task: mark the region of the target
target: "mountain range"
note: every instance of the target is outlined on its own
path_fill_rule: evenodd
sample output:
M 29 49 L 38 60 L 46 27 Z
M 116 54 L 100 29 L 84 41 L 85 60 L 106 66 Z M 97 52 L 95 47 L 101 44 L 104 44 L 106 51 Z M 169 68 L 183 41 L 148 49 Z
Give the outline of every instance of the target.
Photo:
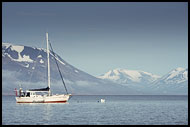
M 160 76 L 156 75 L 143 71 L 132 70 L 124 69 L 113 69 L 115 70 L 111 70 L 104 74 L 100 76 L 97 77 L 99 78 L 109 80 L 111 80 L 116 83 L 128 85 L 126 84 L 135 84 L 142 83 L 144 84 L 151 83 L 160 78 Z
M 41 48 L 10 44 L 11 43 L 2 43 L 2 82 L 3 94 L 12 94 L 14 89 L 19 87 L 19 85 L 22 85 L 23 89 L 40 88 L 47 87 L 47 58 L 46 49 Z M 95 77 L 81 70 L 76 68 L 62 59 L 59 55 L 56 54 L 56 59 L 57 61 L 67 87 L 69 93 L 76 94 L 114 94 L 132 94 L 136 92 L 134 91 L 122 86 L 118 86 L 114 84 Z M 65 90 L 58 71 L 55 60 L 52 54 L 52 51 L 50 51 L 50 57 L 51 87 L 52 93 L 60 93 L 65 92 Z
M 142 94 L 188 94 L 187 90 L 188 86 L 188 69 L 180 68 L 180 67 L 175 69 L 163 76 L 159 76 L 148 72 L 142 71 L 123 69 L 117 69 L 111 70 L 104 74 L 96 77 L 89 74 L 75 67 L 68 63 L 64 60 L 56 53 L 56 59 L 57 61 L 69 92 L 73 94 L 117 94 L 121 95 Z M 13 89 L 21 84 L 24 89 L 33 88 L 39 88 L 47 86 L 47 66 L 46 57 L 47 59 L 46 49 L 34 47 L 19 45 L 8 43 L 2 43 L 2 82 L 3 94 L 9 94 L 13 93 Z M 64 88 L 62 84 L 61 80 L 54 58 L 50 50 L 50 57 L 51 79 L 51 88 L 54 93 L 64 92 Z
M 183 94 L 181 93 L 187 94 L 188 92 L 188 69 L 184 69 L 184 68 L 179 67 L 175 69 L 174 69 L 163 76 L 156 75 L 148 72 L 142 71 L 133 70 L 123 69 L 117 69 L 111 70 L 106 73 L 99 76 L 97 77 L 108 81 L 111 81 L 120 85 L 129 86 L 127 87 L 135 89 L 141 92 L 152 94 L 156 93 L 169 94 L 167 93 L 174 94 Z

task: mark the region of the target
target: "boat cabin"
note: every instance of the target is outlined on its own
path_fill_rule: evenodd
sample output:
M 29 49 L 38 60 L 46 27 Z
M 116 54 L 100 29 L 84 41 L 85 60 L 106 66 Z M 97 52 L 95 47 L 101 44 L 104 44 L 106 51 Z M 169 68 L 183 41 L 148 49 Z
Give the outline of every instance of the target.
M 38 91 L 26 90 L 26 92 L 23 91 L 21 87 L 19 90 L 19 97 L 36 97 L 42 95 L 43 95 L 44 92 L 49 92 L 47 91 Z

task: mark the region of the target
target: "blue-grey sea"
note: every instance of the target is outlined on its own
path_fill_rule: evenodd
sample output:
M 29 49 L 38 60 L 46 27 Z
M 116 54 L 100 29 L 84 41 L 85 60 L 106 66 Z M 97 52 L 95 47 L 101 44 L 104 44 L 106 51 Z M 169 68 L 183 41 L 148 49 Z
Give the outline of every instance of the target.
M 83 95 L 77 96 L 72 96 L 68 103 L 48 104 L 39 103 L 41 104 L 34 103 L 30 104 L 20 104 L 16 103 L 14 96 L 2 96 L 2 124 L 5 125 L 82 125 L 144 125 L 188 125 L 188 96 L 170 95 L 172 96 L 164 95 L 160 96 L 160 95 L 155 96 L 145 95 L 142 96 L 138 95 L 88 95 L 90 96 Z M 105 103 L 99 103 L 100 99 L 105 99 Z

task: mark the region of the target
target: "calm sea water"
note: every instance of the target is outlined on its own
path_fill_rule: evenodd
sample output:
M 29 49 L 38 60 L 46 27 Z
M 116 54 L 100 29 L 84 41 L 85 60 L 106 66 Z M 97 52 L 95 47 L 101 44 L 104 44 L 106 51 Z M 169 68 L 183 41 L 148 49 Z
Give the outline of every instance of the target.
M 116 125 L 188 125 L 188 96 L 148 96 L 120 95 L 104 95 L 98 96 L 91 95 L 89 96 L 74 96 L 70 99 L 68 103 L 52 104 L 36 104 L 38 103 L 30 104 L 17 104 L 14 96 L 2 96 L 2 125 L 19 125 L 23 124 L 28 125 L 64 125 L 78 125 L 82 124 L 87 125 L 109 125 L 107 124 Z M 102 98 L 106 100 L 105 104 L 98 102 Z

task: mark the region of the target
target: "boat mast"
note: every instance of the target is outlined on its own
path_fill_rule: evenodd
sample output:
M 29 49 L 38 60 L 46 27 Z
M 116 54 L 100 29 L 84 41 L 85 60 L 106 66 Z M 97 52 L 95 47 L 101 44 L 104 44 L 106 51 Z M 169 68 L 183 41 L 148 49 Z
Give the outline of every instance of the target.
M 47 53 L 48 67 L 48 85 L 49 89 L 48 93 L 49 97 L 51 92 L 50 91 L 50 68 L 49 55 L 49 44 L 48 40 L 49 42 L 48 37 L 48 33 L 46 33 L 47 47 Z

